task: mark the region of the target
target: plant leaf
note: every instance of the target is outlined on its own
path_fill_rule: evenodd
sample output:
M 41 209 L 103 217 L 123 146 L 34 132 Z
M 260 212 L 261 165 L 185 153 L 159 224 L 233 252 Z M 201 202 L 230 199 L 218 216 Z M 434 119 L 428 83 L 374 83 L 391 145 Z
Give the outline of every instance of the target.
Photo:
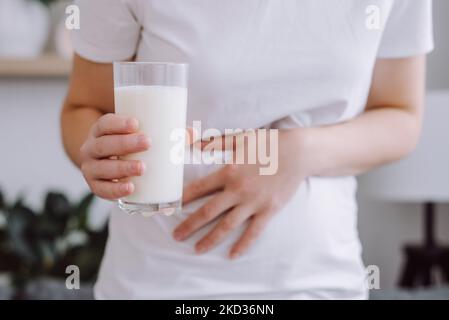
M 94 199 L 95 199 L 94 194 L 90 193 L 88 193 L 88 194 L 84 196 L 77 206 L 76 211 L 75 213 L 78 218 L 78 228 L 81 230 L 88 230 L 88 216 L 89 208 L 91 205 Z
M 7 232 L 12 245 L 17 255 L 21 257 L 27 265 L 32 265 L 38 262 L 38 256 L 34 250 L 32 244 L 36 239 L 30 239 L 30 226 L 34 225 L 36 218 L 35 213 L 31 210 L 18 202 L 13 208 L 9 210 L 7 218 L 8 223 L 7 226 Z

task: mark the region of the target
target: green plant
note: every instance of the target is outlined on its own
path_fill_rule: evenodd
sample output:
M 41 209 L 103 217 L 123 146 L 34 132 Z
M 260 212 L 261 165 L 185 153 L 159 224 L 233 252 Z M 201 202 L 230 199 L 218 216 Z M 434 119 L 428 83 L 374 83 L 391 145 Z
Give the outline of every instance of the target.
M 63 193 L 49 192 L 46 196 L 43 209 L 39 211 L 34 211 L 25 205 L 23 199 L 19 197 L 15 203 L 9 206 L 5 203 L 0 192 L 0 210 L 6 218 L 3 226 L 0 230 L 0 271 L 11 273 L 13 277 L 13 281 L 19 292 L 23 289 L 30 280 L 45 276 L 57 278 L 66 278 L 65 270 L 68 265 L 77 265 L 80 269 L 81 281 L 93 281 L 97 274 L 107 237 L 107 226 L 99 230 L 91 230 L 87 224 L 89 208 L 94 198 L 93 194 L 88 194 L 75 204 L 71 204 Z

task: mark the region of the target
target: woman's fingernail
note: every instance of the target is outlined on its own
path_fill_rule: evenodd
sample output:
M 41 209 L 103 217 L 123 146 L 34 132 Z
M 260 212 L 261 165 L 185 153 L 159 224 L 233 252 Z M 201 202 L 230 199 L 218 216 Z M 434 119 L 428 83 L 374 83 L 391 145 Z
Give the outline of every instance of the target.
M 206 246 L 202 245 L 197 245 L 196 248 L 196 253 L 199 254 L 204 253 L 206 250 Z
M 240 257 L 240 253 L 236 252 L 232 252 L 230 255 L 230 259 L 234 260 Z
M 182 228 L 178 228 L 174 230 L 173 235 L 174 239 L 179 241 L 184 239 L 186 235 L 183 229 Z
M 183 239 L 181 238 L 183 238 L 181 233 L 179 232 L 174 232 L 173 236 L 175 240 L 179 241 Z
M 122 184 L 120 187 L 121 192 L 125 193 L 127 194 L 132 192 L 132 184 L 130 183 L 124 183 L 126 184 Z
M 133 130 L 137 130 L 138 128 L 138 123 L 137 119 L 131 118 L 133 119 L 128 119 L 127 122 L 127 127 Z
M 145 163 L 140 161 L 135 164 L 135 172 L 140 175 L 143 175 L 144 171 L 145 173 L 146 168 Z
M 139 135 L 137 139 L 137 142 L 139 146 L 145 147 L 149 147 L 150 143 L 149 138 L 147 136 L 143 135 Z

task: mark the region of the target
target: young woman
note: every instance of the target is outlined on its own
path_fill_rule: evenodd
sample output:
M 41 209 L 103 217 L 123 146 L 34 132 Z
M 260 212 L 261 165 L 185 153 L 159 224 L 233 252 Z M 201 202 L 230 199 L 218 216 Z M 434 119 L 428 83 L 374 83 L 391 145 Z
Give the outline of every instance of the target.
M 110 220 L 110 235 L 95 291 L 96 299 L 138 299 L 217 298 L 283 299 L 316 298 L 362 299 L 367 297 L 356 222 L 355 175 L 405 156 L 413 150 L 420 133 L 425 85 L 425 56 L 432 48 L 431 2 L 427 0 L 244 0 L 163 0 L 80 0 L 81 28 L 74 33 L 75 56 L 69 92 L 62 111 L 62 136 L 68 155 L 81 170 L 92 191 L 100 197 L 113 200 L 133 193 L 133 185 L 122 178 L 143 174 L 142 163 L 119 160 L 115 157 L 151 148 L 151 138 L 140 135 L 137 121 L 114 115 L 112 62 L 125 60 L 185 62 L 190 65 L 188 124 L 200 119 L 203 128 L 229 129 L 270 127 L 279 129 L 279 167 L 276 175 L 262 177 L 252 165 L 230 165 L 220 166 L 194 165 L 186 166 L 183 214 L 179 216 L 147 218 L 127 215 L 114 207 Z

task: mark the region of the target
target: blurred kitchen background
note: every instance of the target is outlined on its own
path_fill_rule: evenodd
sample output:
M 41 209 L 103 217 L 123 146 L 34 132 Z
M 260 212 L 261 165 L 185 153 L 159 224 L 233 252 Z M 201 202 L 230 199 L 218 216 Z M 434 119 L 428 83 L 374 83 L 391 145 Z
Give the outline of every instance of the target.
M 86 266 L 81 270 L 83 282 L 90 283 L 94 278 L 106 236 L 105 225 L 109 203 L 91 198 L 81 175 L 65 156 L 59 137 L 59 112 L 67 89 L 71 52 L 69 35 L 64 27 L 65 9 L 71 2 L 44 0 L 0 0 L 0 148 L 1 152 L 0 181 L 0 299 L 45 297 L 50 290 L 55 297 L 75 298 L 73 294 L 65 292 L 53 293 L 66 286 L 56 279 L 64 277 L 64 266 L 71 263 Z M 365 264 L 379 266 L 381 290 L 373 292 L 373 298 L 449 298 L 449 291 L 443 283 L 449 281 L 447 249 L 443 246 L 449 246 L 449 19 L 449 0 L 434 0 L 435 41 L 437 49 L 429 56 L 427 110 L 424 138 L 416 154 L 410 159 L 359 178 L 359 228 L 364 250 Z M 80 297 L 90 298 L 89 286 L 86 291 L 76 294 Z

